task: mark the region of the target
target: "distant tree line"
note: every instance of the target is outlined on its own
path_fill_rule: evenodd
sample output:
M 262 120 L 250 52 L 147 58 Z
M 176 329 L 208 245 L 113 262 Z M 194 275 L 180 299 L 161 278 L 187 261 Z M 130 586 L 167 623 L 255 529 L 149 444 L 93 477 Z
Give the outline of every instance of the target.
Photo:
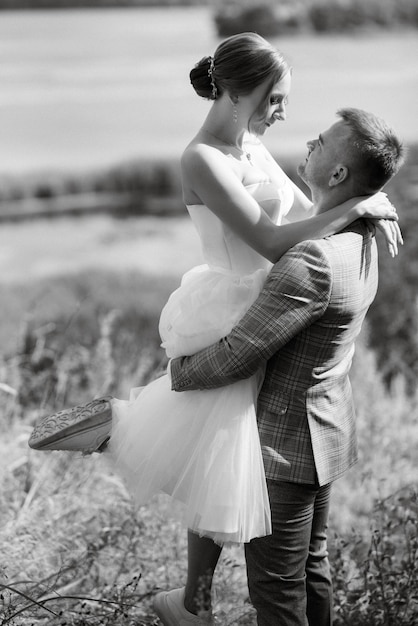
M 321 33 L 332 32 L 347 32 L 364 29 L 418 28 L 418 0 L 335 0 L 257 0 L 0 0 L 0 10 L 25 9 L 111 8 L 146 7 L 206 6 L 211 7 L 216 28 L 219 36 L 224 37 L 245 31 L 254 31 L 266 37 L 309 31 Z
M 208 0 L 0 0 L 0 10 L 31 9 L 31 10 L 42 9 L 57 9 L 80 8 L 115 8 L 138 7 L 169 6 L 193 6 L 206 5 Z
M 321 33 L 330 32 L 348 32 L 361 29 L 380 29 L 418 27 L 418 0 L 344 0 L 280 0 L 227 0 L 219 4 L 213 15 L 219 36 L 228 36 L 245 31 L 255 31 L 266 37 L 308 31 Z

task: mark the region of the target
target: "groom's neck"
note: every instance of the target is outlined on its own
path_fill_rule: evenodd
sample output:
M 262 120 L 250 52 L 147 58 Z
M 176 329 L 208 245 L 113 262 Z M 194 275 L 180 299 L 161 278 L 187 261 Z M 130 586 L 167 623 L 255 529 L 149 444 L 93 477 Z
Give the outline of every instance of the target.
M 319 190 L 321 189 L 312 190 L 312 200 L 314 204 L 316 214 L 320 214 L 332 209 L 353 197 L 347 190 L 335 188 L 328 188 L 325 190 Z

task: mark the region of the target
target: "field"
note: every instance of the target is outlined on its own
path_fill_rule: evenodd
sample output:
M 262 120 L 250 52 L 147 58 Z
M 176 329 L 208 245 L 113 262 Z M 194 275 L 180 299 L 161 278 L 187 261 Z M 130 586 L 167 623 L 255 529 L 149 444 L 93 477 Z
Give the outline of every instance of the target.
M 66 218 L 4 225 L 0 234 L 1 247 L 14 271 L 2 282 L 3 320 L 1 328 L 0 397 L 3 419 L 3 435 L 0 447 L 0 543 L 2 552 L 0 624 L 101 625 L 156 624 L 149 604 L 156 590 L 179 585 L 184 581 L 186 561 L 185 534 L 180 522 L 168 512 L 169 505 L 162 497 L 135 513 L 126 491 L 104 456 L 84 457 L 71 453 L 37 453 L 26 448 L 32 424 L 40 415 L 108 393 L 126 398 L 129 388 L 147 382 L 165 364 L 157 336 L 157 313 L 187 265 L 199 262 L 198 245 L 186 218 L 135 218 L 124 220 L 106 217 Z M 352 380 L 357 406 L 361 462 L 335 485 L 330 534 L 336 591 L 337 625 L 387 624 L 410 625 L 416 613 L 417 568 L 416 551 L 418 520 L 416 485 L 417 397 L 406 393 L 405 381 L 400 375 L 389 392 L 379 372 L 366 329 L 357 348 Z M 254 616 L 248 599 L 242 549 L 225 549 L 217 575 L 215 608 L 223 624 L 255 625 Z M 18 252 L 18 243 L 25 248 L 24 262 Z M 188 252 L 183 257 L 176 255 L 178 248 Z
M 3 435 L 0 444 L 0 626 L 135 626 L 158 624 L 150 607 L 154 592 L 183 584 L 186 565 L 185 531 L 162 496 L 136 513 L 124 487 L 104 455 L 85 457 L 70 453 L 38 453 L 28 449 L 27 440 L 34 422 L 43 414 L 108 393 L 125 398 L 130 388 L 148 382 L 165 364 L 157 333 L 158 312 L 184 271 L 200 260 L 199 245 L 188 220 L 180 215 L 169 218 L 96 216 L 1 223 L 0 236 L 2 323 L 0 327 L 0 404 Z M 36 16 L 5 14 L 0 23 L 0 51 L 14 51 L 0 71 L 4 86 L 0 99 L 5 131 L 0 149 L 0 171 L 25 183 L 27 174 L 44 176 L 56 170 L 74 172 L 83 180 L 85 171 L 146 155 L 161 159 L 178 155 L 193 125 L 198 126 L 206 106 L 189 93 L 188 80 L 179 81 L 196 59 L 212 49 L 216 40 L 203 8 L 172 14 L 179 21 L 163 20 L 157 11 L 121 13 L 69 12 L 64 17 L 46 11 Z M 416 260 L 416 218 L 418 157 L 415 150 L 408 167 L 389 192 L 400 213 L 406 246 L 394 262 L 381 250 L 381 299 L 357 345 L 352 381 L 357 406 L 360 462 L 334 486 L 330 543 L 336 590 L 336 626 L 410 626 L 418 621 L 418 471 L 416 460 L 418 395 L 409 386 L 407 372 L 416 365 L 418 264 Z M 373 38 L 326 38 L 282 41 L 296 68 L 290 120 L 270 141 L 276 155 L 297 154 L 307 137 L 330 124 L 336 106 L 355 105 L 372 109 L 392 122 L 410 143 L 416 142 L 416 37 L 409 34 Z M 248 598 L 242 548 L 224 550 L 215 585 L 215 608 L 223 626 L 256 624 Z M 383 366 L 397 355 L 396 373 L 388 387 Z M 161 99 L 161 75 L 170 96 Z M 161 45 L 152 47 L 152 38 L 158 35 Z M 172 55 L 180 39 L 183 48 Z

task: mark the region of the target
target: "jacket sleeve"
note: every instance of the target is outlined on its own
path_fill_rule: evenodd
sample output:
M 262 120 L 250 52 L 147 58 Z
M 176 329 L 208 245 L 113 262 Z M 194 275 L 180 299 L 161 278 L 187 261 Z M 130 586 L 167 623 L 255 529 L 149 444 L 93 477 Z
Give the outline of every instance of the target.
M 307 241 L 296 245 L 290 250 L 274 265 L 258 298 L 241 320 L 225 338 L 191 356 L 175 358 L 170 363 L 172 389 L 178 391 L 214 388 L 224 386 L 251 376 L 274 354 L 296 335 L 322 316 L 328 305 L 332 286 L 332 274 L 329 262 L 318 241 Z

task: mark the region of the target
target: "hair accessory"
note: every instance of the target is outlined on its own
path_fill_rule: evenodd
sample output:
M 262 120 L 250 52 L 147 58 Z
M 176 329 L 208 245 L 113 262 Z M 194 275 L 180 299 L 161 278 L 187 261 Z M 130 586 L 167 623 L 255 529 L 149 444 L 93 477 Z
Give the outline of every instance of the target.
M 209 59 L 210 64 L 209 67 L 208 72 L 208 76 L 209 76 L 212 89 L 212 99 L 216 100 L 217 94 L 217 89 L 214 77 L 213 75 L 215 67 L 214 66 L 214 60 L 212 56 L 210 56 Z

